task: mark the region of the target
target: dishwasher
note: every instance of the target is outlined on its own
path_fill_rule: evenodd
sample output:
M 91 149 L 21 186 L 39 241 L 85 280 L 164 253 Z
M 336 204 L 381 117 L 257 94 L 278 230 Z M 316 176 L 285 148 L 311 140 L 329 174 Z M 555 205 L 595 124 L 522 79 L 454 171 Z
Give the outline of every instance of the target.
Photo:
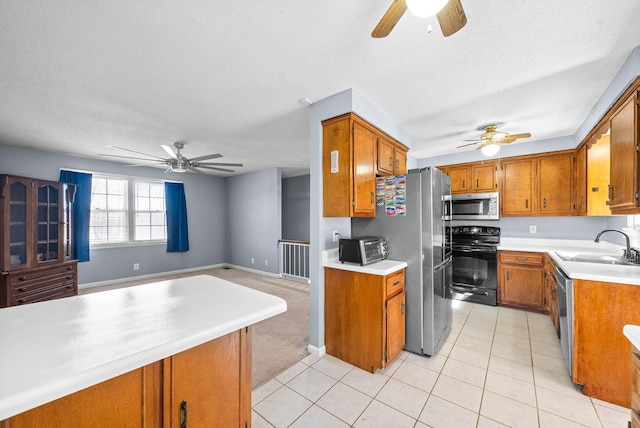
M 556 267 L 557 298 L 560 329 L 560 337 L 561 347 L 566 366 L 570 377 L 572 380 L 573 338 L 573 280 L 566 275 L 559 267 Z

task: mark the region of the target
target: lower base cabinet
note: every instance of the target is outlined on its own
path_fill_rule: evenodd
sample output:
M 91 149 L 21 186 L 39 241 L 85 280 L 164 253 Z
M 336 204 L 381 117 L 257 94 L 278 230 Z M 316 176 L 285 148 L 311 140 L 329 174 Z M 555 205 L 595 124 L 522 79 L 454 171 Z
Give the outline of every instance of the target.
M 362 273 L 325 267 L 325 344 L 327 353 L 372 373 L 387 366 L 399 353 L 405 347 L 405 308 L 404 269 L 386 276 Z
M 622 332 L 626 324 L 640 325 L 640 313 L 637 302 L 640 302 L 640 286 L 575 279 L 573 287 L 574 295 L 574 332 L 573 381 L 583 386 L 583 394 L 625 407 L 631 408 L 632 387 L 630 380 L 632 372 L 632 362 L 630 357 L 632 346 Z
M 0 423 L 0 428 L 58 428 L 62 427 L 123 428 L 155 428 L 236 427 L 247 428 L 251 426 L 251 328 L 247 327 L 190 349 L 103 382 L 20 414 Z
M 499 251 L 498 282 L 498 304 L 528 310 L 543 312 L 547 311 L 544 295 L 544 274 L 543 259 L 544 253 L 528 252 Z
M 545 290 L 545 298 L 547 310 L 549 314 L 555 329 L 557 335 L 560 337 L 560 329 L 558 307 L 557 287 L 556 276 L 556 265 L 549 255 L 546 253 L 545 258 L 544 272 Z

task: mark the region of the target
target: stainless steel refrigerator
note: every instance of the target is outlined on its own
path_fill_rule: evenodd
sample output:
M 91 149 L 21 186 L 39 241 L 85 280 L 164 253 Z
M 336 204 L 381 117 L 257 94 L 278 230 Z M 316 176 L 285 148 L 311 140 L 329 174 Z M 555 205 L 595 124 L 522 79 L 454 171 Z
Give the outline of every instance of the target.
M 378 205 L 376 218 L 352 218 L 352 237 L 367 236 L 379 236 L 387 239 L 390 259 L 407 261 L 408 265 L 405 278 L 406 304 L 406 339 L 405 350 L 420 354 L 433 355 L 446 339 L 451 329 L 452 313 L 451 299 L 452 265 L 451 236 L 446 237 L 449 223 L 451 185 L 449 177 L 434 167 L 410 170 L 406 176 L 406 210 L 404 216 L 386 216 L 386 206 Z

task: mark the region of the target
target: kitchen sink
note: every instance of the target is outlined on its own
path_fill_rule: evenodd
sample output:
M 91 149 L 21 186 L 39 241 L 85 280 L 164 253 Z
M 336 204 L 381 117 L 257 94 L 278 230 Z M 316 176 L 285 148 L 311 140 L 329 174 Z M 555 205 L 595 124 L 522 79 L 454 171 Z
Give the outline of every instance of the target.
M 636 266 L 636 264 L 622 259 L 622 257 L 611 255 L 587 254 L 560 253 L 556 253 L 561 259 L 565 261 L 576 262 L 581 262 L 594 263 L 614 265 L 621 265 Z

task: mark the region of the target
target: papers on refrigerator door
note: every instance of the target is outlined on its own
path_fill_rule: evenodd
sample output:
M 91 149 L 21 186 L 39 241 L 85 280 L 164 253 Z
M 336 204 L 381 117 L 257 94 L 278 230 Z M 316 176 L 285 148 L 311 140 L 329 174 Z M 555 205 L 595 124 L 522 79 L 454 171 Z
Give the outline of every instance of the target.
M 376 190 L 377 206 L 385 206 L 385 216 L 406 216 L 406 175 L 397 175 L 395 176 L 377 177 Z

